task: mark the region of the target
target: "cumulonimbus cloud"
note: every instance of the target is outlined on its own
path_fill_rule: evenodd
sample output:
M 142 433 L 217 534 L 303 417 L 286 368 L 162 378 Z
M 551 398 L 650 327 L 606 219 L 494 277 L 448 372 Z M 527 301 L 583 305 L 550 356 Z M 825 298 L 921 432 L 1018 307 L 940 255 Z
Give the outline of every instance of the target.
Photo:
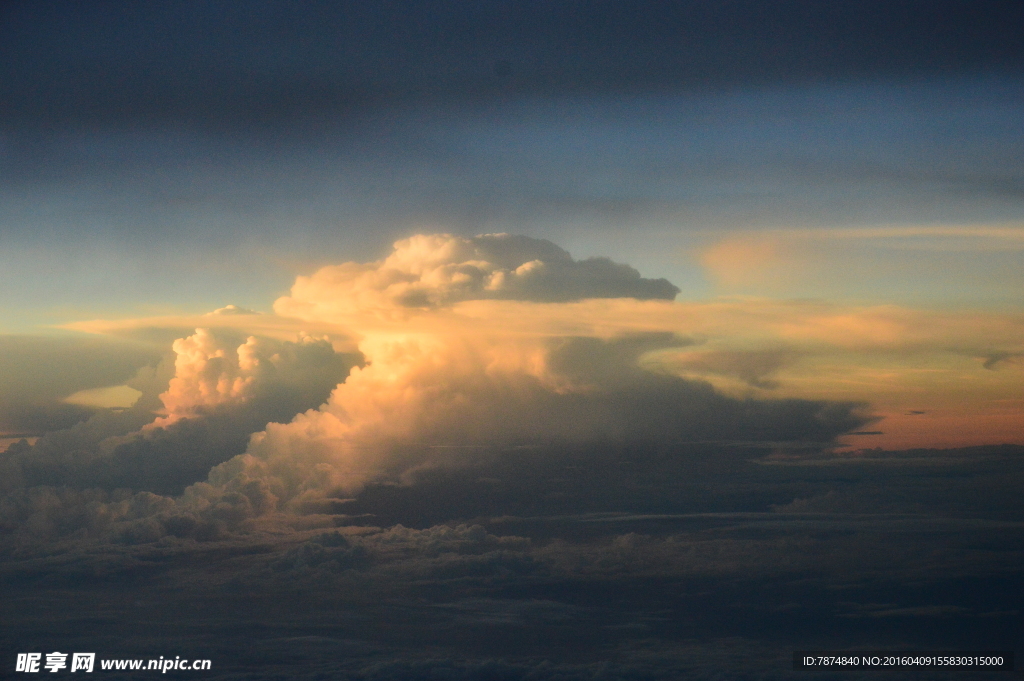
M 321 408 L 300 414 L 287 423 L 272 423 L 252 438 L 247 452 L 212 471 L 209 481 L 191 490 L 209 497 L 217 489 L 236 495 L 258 488 L 261 501 L 271 496 L 281 508 L 330 493 L 353 494 L 370 479 L 395 478 L 419 467 L 478 461 L 483 452 L 514 446 L 557 443 L 687 443 L 713 441 L 799 441 L 823 444 L 869 420 L 856 405 L 806 400 L 735 399 L 718 394 L 709 384 L 643 368 L 641 359 L 649 353 L 693 345 L 696 341 L 667 331 L 564 333 L 559 324 L 578 312 L 571 300 L 616 298 L 625 306 L 646 305 L 645 299 L 671 299 L 677 290 L 666 282 L 641 279 L 634 269 L 604 261 L 576 261 L 549 242 L 505 235 L 487 235 L 469 239 L 447 235 L 418 236 L 398 243 L 385 261 L 325 268 L 308 278 L 299 277 L 289 296 L 277 300 L 275 312 L 352 328 L 364 360 Z M 511 308 L 530 320 L 513 328 L 500 323 Z
M 644 361 L 651 355 L 699 346 L 701 340 L 677 333 L 658 316 L 674 312 L 676 288 L 664 280 L 643 279 L 634 269 L 603 259 L 577 261 L 551 242 L 505 235 L 478 236 L 421 235 L 396 243 L 392 255 L 380 262 L 329 267 L 297 280 L 290 294 L 275 302 L 275 313 L 346 331 L 358 341 L 359 357 L 339 355 L 327 341 L 305 337 L 294 343 L 203 328 L 174 342 L 174 375 L 161 395 L 161 416 L 141 431 L 104 442 L 87 466 L 77 465 L 82 479 L 166 493 L 206 464 L 210 475 L 165 504 L 147 497 L 128 503 L 122 517 L 146 536 L 155 533 L 208 533 L 212 523 L 231 526 L 278 511 L 297 513 L 320 500 L 358 492 L 368 481 L 403 480 L 424 467 L 476 465 L 505 448 L 535 445 L 633 444 L 675 448 L 683 456 L 688 444 L 712 442 L 800 442 L 821 447 L 870 420 L 857 404 L 809 400 L 770 400 L 724 396 L 706 382 L 681 378 Z M 252 432 L 246 450 L 226 460 L 224 453 Z M 644 327 L 620 322 L 632 315 L 649 319 Z M 111 475 L 101 462 L 116 463 L 121 475 Z M 157 509 L 149 516 L 135 509 Z

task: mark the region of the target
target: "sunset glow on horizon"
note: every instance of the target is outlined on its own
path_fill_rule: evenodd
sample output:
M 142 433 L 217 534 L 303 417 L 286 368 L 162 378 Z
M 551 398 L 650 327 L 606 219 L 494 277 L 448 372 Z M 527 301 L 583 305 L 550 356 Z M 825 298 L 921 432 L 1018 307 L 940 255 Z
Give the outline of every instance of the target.
M 484 238 L 485 253 L 462 236 L 420 235 L 398 242 L 385 260 L 329 266 L 295 280 L 291 295 L 263 303 L 264 315 L 231 304 L 213 314 L 67 322 L 62 328 L 151 345 L 153 350 L 195 328 L 222 329 L 241 337 L 267 335 L 286 341 L 310 334 L 333 338 L 335 349 L 353 352 L 377 335 L 427 335 L 438 340 L 496 336 L 544 347 L 560 338 L 587 337 L 609 339 L 639 334 L 668 334 L 681 339 L 678 348 L 666 347 L 636 358 L 646 370 L 708 384 L 729 397 L 754 400 L 807 399 L 859 404 L 872 423 L 853 434 L 836 433 L 839 449 L 956 447 L 992 444 L 1024 444 L 1024 397 L 1020 393 L 1024 352 L 1024 311 L 1005 306 L 882 304 L 742 295 L 693 300 L 663 279 L 661 285 L 606 259 L 577 261 L 552 242 L 506 235 Z M 834 287 L 849 270 L 838 266 L 848 244 L 876 240 L 910 240 L 915 252 L 954 251 L 972 268 L 972 253 L 1021 254 L 1024 229 L 1001 226 L 989 228 L 895 228 L 771 231 L 733 236 L 705 251 L 701 258 L 713 277 L 724 276 L 728 285 L 756 289 L 761 278 L 788 287 L 800 277 L 823 277 L 827 261 Z M 779 257 L 780 243 L 831 242 L 833 251 L 815 254 L 817 270 Z M 78 397 L 67 403 L 102 406 Z M 525 247 L 540 259 L 514 253 Z M 92 391 L 115 390 L 117 386 L 98 386 Z M 669 299 L 643 301 L 629 296 Z M 587 263 L 608 264 L 581 269 Z M 503 251 L 485 252 L 502 244 Z M 486 257 L 506 259 L 493 264 Z

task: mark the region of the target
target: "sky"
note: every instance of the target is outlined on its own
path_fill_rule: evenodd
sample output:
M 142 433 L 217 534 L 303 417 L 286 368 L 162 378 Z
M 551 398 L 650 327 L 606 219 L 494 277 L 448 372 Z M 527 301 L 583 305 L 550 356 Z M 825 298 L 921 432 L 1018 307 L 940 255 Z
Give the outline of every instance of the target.
M 998 589 L 1019 587 L 1024 386 L 1024 9 L 1012 2 L 256 2 L 7 2 L 0 5 L 0 538 L 0 582 L 29 603 L 69 602 L 65 619 L 16 611 L 6 647 L 89 645 L 156 655 L 206 645 L 220 674 L 331 673 L 338 678 L 658 678 L 743 673 L 783 679 L 797 645 L 940 646 L 1019 646 L 1019 602 L 999 604 Z M 146 629 L 133 602 L 186 610 L 210 603 L 192 629 Z M 81 638 L 72 624 L 120 588 L 98 638 Z M 249 662 L 237 647 L 255 635 L 247 621 L 274 633 Z M 539 643 L 547 636 L 581 652 L 573 659 Z M 320 619 L 338 608 L 354 613 L 327 628 Z M 472 639 L 480 626 L 508 645 Z M 244 591 L 262 610 L 245 615 Z

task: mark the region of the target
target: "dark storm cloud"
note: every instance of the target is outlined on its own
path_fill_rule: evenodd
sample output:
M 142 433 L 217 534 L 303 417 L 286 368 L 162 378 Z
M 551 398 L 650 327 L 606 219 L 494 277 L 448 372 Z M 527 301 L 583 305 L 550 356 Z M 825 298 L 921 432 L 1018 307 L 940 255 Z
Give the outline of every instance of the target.
M 692 87 L 1020 68 L 1024 54 L 1020 30 L 1023 13 L 1019 3 L 1002 1 L 886 2 L 865 0 L 824 3 L 802 0 L 769 3 L 747 0 L 729 3 L 685 2 L 390 2 L 384 3 L 270 2 L 116 3 L 25 2 L 4 4 L 0 40 L 2 93 L 7 120 L 94 120 L 153 118 L 193 121 L 270 120 L 299 113 L 335 113 L 426 98 L 488 99 L 509 95 Z

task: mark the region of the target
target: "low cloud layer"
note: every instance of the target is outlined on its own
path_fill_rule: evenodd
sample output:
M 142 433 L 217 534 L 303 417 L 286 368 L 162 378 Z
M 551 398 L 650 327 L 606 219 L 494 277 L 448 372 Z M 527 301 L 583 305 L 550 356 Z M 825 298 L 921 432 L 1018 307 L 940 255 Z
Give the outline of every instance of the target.
M 565 467 L 547 459 L 546 483 L 522 486 L 518 506 L 499 500 L 518 479 L 471 481 L 455 493 L 466 498 L 474 486 L 494 511 L 466 521 L 447 508 L 444 522 L 430 522 L 410 502 L 416 498 L 438 510 L 452 485 L 422 496 L 422 485 L 373 485 L 343 513 L 269 516 L 243 523 L 246 534 L 226 531 L 237 508 L 224 498 L 202 515 L 158 495 L 39 489 L 4 498 L 4 514 L 45 537 L 65 530 L 65 538 L 42 545 L 0 544 L 0 583 L 11 606 L 6 636 L 10 650 L 57 649 L 42 643 L 61 639 L 73 650 L 104 650 L 116 639 L 119 654 L 145 657 L 159 645 L 213 659 L 223 675 L 348 679 L 449 678 L 565 679 L 644 679 L 744 677 L 793 680 L 792 651 L 808 647 L 869 649 L 872 644 L 919 649 L 1013 649 L 1021 607 L 1020 570 L 1024 536 L 1019 499 L 1022 448 L 1016 447 L 847 458 L 823 457 L 751 461 L 690 476 L 644 473 L 593 457 L 570 481 Z M 617 485 L 601 513 L 549 493 L 578 482 L 582 499 L 592 501 L 600 479 Z M 536 473 L 546 460 L 539 454 L 522 473 Z M 89 537 L 105 536 L 110 542 L 99 547 Z M 366 500 L 379 493 L 376 508 Z

